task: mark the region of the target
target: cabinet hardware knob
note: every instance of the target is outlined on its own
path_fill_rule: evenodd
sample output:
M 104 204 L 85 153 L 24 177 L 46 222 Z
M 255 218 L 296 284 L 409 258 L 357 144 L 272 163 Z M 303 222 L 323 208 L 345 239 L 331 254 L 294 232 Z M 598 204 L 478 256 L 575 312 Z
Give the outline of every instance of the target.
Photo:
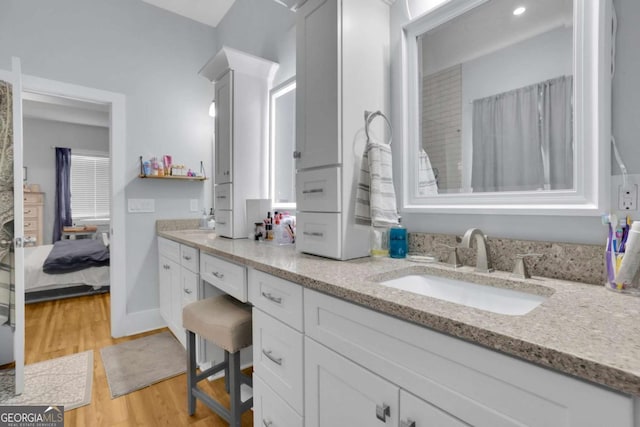
M 318 232 L 309 232 L 305 231 L 304 233 L 303 231 L 303 235 L 308 236 L 319 237 L 323 237 L 324 235 L 324 233 Z
M 272 421 L 263 419 L 263 423 L 264 427 L 270 427 L 274 424 L 273 423 Z
M 185 293 L 190 295 L 191 293 L 192 295 L 192 290 L 188 289 L 189 288 L 184 288 L 184 291 Z
M 190 256 L 183 256 L 183 260 L 184 259 L 188 261 L 192 259 L 192 257 Z
M 400 427 L 416 427 L 416 422 L 410 419 L 405 420 L 407 421 L 401 420 L 400 425 Z
M 318 189 L 314 189 L 304 190 L 303 189 L 302 194 L 322 193 L 324 192 L 324 189 L 322 188 L 316 188 Z
M 303 154 L 299 151 L 294 151 L 293 154 L 293 158 L 295 159 L 299 159 L 301 158 L 301 154 Z
M 274 363 L 280 366 L 282 365 L 282 358 L 278 358 L 272 355 L 272 351 L 263 349 L 262 352 L 266 357 Z
M 218 224 L 216 225 L 224 225 L 228 224 L 225 222 L 219 221 L 215 222 Z
M 164 263 L 163 268 L 167 270 L 170 269 L 170 266 L 166 264 L 165 265 Z
M 224 274 L 216 271 L 217 272 L 212 272 L 211 274 L 217 278 L 219 279 L 223 279 L 224 278 Z
M 383 405 L 376 405 L 376 417 L 380 420 L 384 422 L 386 422 L 387 415 L 388 416 L 390 416 L 390 409 L 389 405 L 385 404 L 381 404 Z
M 226 199 L 226 196 L 222 195 L 223 196 L 216 196 L 217 199 Z
M 278 304 L 282 304 L 282 298 L 280 297 L 275 297 L 270 293 L 262 292 L 262 296 Z

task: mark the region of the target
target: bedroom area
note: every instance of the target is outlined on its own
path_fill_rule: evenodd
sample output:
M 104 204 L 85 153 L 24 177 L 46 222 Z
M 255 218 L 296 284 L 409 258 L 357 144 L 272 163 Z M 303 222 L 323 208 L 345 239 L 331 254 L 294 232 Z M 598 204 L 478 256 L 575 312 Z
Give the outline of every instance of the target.
M 109 106 L 47 95 L 24 92 L 24 174 L 23 178 L 25 247 L 25 300 L 26 304 L 109 292 L 110 166 L 109 139 Z

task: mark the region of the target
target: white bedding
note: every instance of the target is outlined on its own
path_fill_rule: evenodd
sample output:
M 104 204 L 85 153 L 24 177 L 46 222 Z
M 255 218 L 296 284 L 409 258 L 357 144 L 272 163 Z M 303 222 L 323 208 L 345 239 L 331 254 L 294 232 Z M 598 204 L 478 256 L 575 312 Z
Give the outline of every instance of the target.
M 44 273 L 42 269 L 44 262 L 52 249 L 54 245 L 40 245 L 42 246 L 28 247 L 25 248 L 25 292 L 37 291 L 83 285 L 87 285 L 96 288 L 109 285 L 109 266 L 93 267 L 75 272 L 60 274 L 50 274 Z

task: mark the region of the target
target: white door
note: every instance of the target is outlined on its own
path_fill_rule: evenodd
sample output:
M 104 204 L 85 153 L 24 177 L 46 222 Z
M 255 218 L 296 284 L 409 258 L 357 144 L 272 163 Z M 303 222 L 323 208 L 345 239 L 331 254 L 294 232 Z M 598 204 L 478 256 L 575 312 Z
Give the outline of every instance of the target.
M 311 427 L 358 426 L 385 427 L 398 427 L 399 388 L 311 339 L 305 337 L 305 425 Z
M 0 104 L 2 108 L 0 112 L 0 199 L 3 205 L 0 209 L 2 215 L 0 227 L 4 229 L 5 233 L 0 240 L 0 254 L 4 254 L 0 260 L 3 264 L 8 266 L 8 284 L 13 283 L 15 291 L 15 315 L 11 321 L 15 323 L 15 330 L 13 338 L 13 358 L 15 362 L 15 388 L 16 394 L 22 394 L 24 386 L 24 340 L 25 336 L 24 319 L 24 290 L 23 207 L 22 118 L 22 84 L 20 58 L 12 58 L 12 71 L 0 70 Z M 13 203 L 13 213 L 10 208 L 2 212 Z M 12 307 L 10 299 L 6 301 Z M 13 190 L 13 200 L 10 199 Z

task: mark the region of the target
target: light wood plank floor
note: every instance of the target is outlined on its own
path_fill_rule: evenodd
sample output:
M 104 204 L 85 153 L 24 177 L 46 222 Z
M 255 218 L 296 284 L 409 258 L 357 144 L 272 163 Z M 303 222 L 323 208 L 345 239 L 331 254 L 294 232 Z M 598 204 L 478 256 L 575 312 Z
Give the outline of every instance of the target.
M 111 399 L 104 369 L 99 350 L 103 347 L 163 331 L 160 330 L 119 339 L 111 339 L 109 318 L 110 308 L 109 294 L 102 294 L 26 305 L 26 326 L 25 363 L 29 364 L 79 352 L 94 350 L 94 372 L 91 404 L 65 413 L 65 426 L 228 426 L 224 421 L 198 401 L 195 416 L 189 417 L 186 411 L 186 375 L 182 375 L 115 399 Z M 229 405 L 222 380 L 209 383 L 205 380 L 199 384 L 207 393 Z M 242 417 L 242 427 L 253 426 L 253 411 L 247 411 Z

